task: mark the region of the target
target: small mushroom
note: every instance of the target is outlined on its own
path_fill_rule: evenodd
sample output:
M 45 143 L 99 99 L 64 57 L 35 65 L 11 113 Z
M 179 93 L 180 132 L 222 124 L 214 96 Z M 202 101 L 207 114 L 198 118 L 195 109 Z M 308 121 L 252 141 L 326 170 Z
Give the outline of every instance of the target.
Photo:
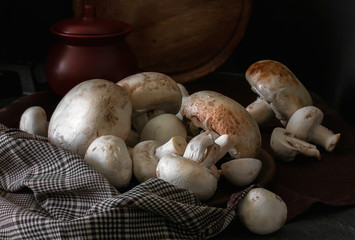
M 166 155 L 176 154 L 177 155 L 183 155 L 187 144 L 185 139 L 180 136 L 173 136 L 170 140 L 163 144 L 155 140 L 148 140 L 140 142 L 134 146 L 131 153 L 133 164 L 133 173 L 136 178 L 139 182 L 143 182 L 149 179 L 149 178 L 156 177 L 156 171 L 157 165 L 161 158 Z
M 171 137 L 176 136 L 180 136 L 186 139 L 187 137 L 187 132 L 186 128 L 184 124 L 176 115 L 169 113 L 165 113 L 160 115 L 153 118 L 146 123 L 141 132 L 140 137 L 140 141 L 151 140 L 155 140 L 164 143 L 171 139 Z
M 253 182 L 259 174 L 262 167 L 262 163 L 259 159 L 251 158 L 240 158 L 242 159 L 238 159 L 230 160 L 222 164 L 221 163 L 221 168 L 222 174 L 228 181 L 234 185 L 239 186 L 245 186 Z
M 310 141 L 317 145 L 322 146 L 325 150 L 330 152 L 333 151 L 339 140 L 341 134 L 335 134 L 330 130 L 322 125 L 323 119 L 323 112 L 318 108 L 314 106 L 308 106 L 301 108 L 294 113 L 289 120 L 286 127 L 286 131 L 292 133 L 295 137 L 305 141 Z
M 263 235 L 269 234 L 277 231 L 285 224 L 287 216 L 287 207 L 285 203 L 281 197 L 270 191 L 264 188 L 254 188 L 249 191 L 245 197 L 241 199 L 237 206 L 237 210 L 238 216 L 240 220 L 244 225 L 247 229 L 254 233 L 258 234 Z
M 234 142 L 234 153 L 238 158 L 249 157 L 255 157 L 259 152 L 261 145 L 261 136 L 259 128 L 256 122 L 243 106 L 236 101 L 222 94 L 212 91 L 205 90 L 193 93 L 185 99 L 180 110 L 182 116 L 190 120 L 195 126 L 211 133 L 215 138 L 225 134 L 230 136 L 230 141 Z
M 25 110 L 21 116 L 19 125 L 19 129 L 26 132 L 37 135 L 46 137 L 48 132 L 48 123 L 47 116 L 45 111 L 42 107 L 38 106 L 32 106 Z
M 125 89 L 129 95 L 132 103 L 132 124 L 139 135 L 147 121 L 156 116 L 163 113 L 168 113 L 177 114 L 180 108 L 182 99 L 182 94 L 176 82 L 168 76 L 164 74 L 156 72 L 142 72 L 127 77 L 116 83 Z
M 84 158 L 85 161 L 100 173 L 115 187 L 125 187 L 129 185 L 132 175 L 132 161 L 126 145 L 124 141 L 120 138 L 116 136 L 110 135 L 105 135 L 95 139 L 92 143 L 91 143 L 86 152 Z
M 251 88 L 259 97 L 256 101 L 246 108 L 250 113 L 260 124 L 269 117 L 271 110 L 272 109 L 277 119 L 279 119 L 283 126 L 286 126 L 287 122 L 294 112 L 303 107 L 313 104 L 312 98 L 307 90 L 304 86 L 298 79 L 286 66 L 279 62 L 271 60 L 262 60 L 252 64 L 247 70 L 245 75 L 247 80 L 251 86 Z M 263 100 L 267 103 L 262 103 Z
M 273 129 L 271 136 L 270 143 L 271 147 L 277 157 L 284 161 L 293 161 L 296 155 L 300 154 L 311 157 L 315 157 L 319 160 L 321 158 L 320 153 L 316 146 L 305 141 L 301 140 L 297 138 L 291 133 L 280 127 L 277 127 Z

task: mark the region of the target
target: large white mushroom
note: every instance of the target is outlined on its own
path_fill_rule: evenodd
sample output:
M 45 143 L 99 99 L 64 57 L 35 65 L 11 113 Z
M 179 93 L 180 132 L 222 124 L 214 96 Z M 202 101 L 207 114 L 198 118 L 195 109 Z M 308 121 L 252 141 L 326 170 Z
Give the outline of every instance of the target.
M 241 221 L 247 229 L 254 233 L 263 235 L 272 233 L 278 230 L 285 224 L 287 216 L 287 207 L 285 203 L 281 197 L 270 191 L 264 188 L 254 188 L 249 191 L 245 197 L 241 199 L 237 206 L 237 210 L 238 216 Z
M 189 119 L 196 127 L 201 128 L 213 134 L 215 139 L 216 138 L 222 135 L 229 135 L 227 142 L 223 143 L 226 146 L 230 146 L 228 151 L 234 158 L 253 157 L 258 155 L 261 145 L 261 136 L 259 128 L 256 122 L 243 106 L 236 101 L 222 94 L 212 91 L 205 90 L 196 92 L 185 98 L 184 102 L 181 107 L 180 112 L 183 117 Z
M 113 186 L 118 187 L 125 187 L 129 185 L 132 175 L 132 161 L 126 145 L 124 141 L 120 138 L 116 136 L 110 135 L 105 135 L 95 139 L 90 145 L 87 150 L 84 156 L 84 160 L 90 165 L 94 168 L 105 177 Z
M 132 108 L 129 96 L 123 88 L 116 84 L 104 79 L 93 79 L 82 82 L 70 90 L 61 100 L 54 111 L 50 120 L 48 130 L 48 136 L 49 142 L 57 146 L 68 149 L 77 154 L 84 156 L 89 145 L 97 138 L 104 135 L 114 135 L 119 137 L 125 141 L 130 132 Z
M 153 72 L 142 72 L 127 77 L 116 83 L 118 85 L 124 88 L 129 95 L 132 103 L 132 124 L 139 135 L 140 133 L 146 123 L 152 118 L 163 113 L 168 113 L 177 114 L 180 108 L 182 99 L 182 94 L 178 85 L 173 79 L 163 73 Z
M 286 127 L 286 131 L 292 133 L 295 137 L 305 141 L 309 141 L 324 148 L 327 151 L 333 151 L 339 140 L 341 134 L 335 134 L 330 130 L 322 125 L 323 119 L 323 112 L 318 108 L 314 106 L 307 106 L 297 110 L 291 117 L 288 122 Z
M 308 91 L 295 75 L 283 64 L 277 61 L 271 60 L 262 60 L 252 64 L 247 70 L 245 75 L 247 80 L 251 86 L 251 88 L 258 96 L 257 100 L 246 107 L 247 111 L 254 117 L 260 125 L 272 116 L 276 116 L 284 126 L 295 111 L 302 107 L 312 105 L 313 103 L 312 99 Z
M 47 115 L 45 111 L 42 107 L 38 106 L 33 106 L 26 109 L 21 116 L 19 125 L 19 129 L 26 132 L 37 135 L 46 137 L 48 132 L 48 124 Z

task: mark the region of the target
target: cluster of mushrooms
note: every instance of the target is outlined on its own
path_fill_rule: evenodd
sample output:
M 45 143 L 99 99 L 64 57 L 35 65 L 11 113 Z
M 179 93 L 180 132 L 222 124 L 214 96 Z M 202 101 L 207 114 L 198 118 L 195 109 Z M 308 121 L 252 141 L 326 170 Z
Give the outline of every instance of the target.
M 44 110 L 37 106 L 31 107 L 23 113 L 20 123 L 20 129 L 38 135 L 47 136 L 50 143 L 67 149 L 83 157 L 85 161 L 106 177 L 111 184 L 118 188 L 128 186 L 134 176 L 140 183 L 154 177 L 162 179 L 176 186 L 190 190 L 203 202 L 215 194 L 220 176 L 237 186 L 246 186 L 252 183 L 261 171 L 262 163 L 257 157 L 261 147 L 261 137 L 259 126 L 269 118 L 275 115 L 286 128 L 275 128 L 270 141 L 272 148 L 280 159 L 290 161 L 299 153 L 320 158 L 319 152 L 311 142 L 322 145 L 331 152 L 340 137 L 321 125 L 322 119 L 322 112 L 312 105 L 312 100 L 308 92 L 293 74 L 281 63 L 269 60 L 255 62 L 246 72 L 246 77 L 252 88 L 259 96 L 256 101 L 245 108 L 236 101 L 218 92 L 204 90 L 189 94 L 182 84 L 176 82 L 167 75 L 156 72 L 144 72 L 129 76 L 115 83 L 102 79 L 93 79 L 82 82 L 69 91 L 58 104 L 49 121 Z M 282 227 L 287 217 L 287 207 L 281 198 L 265 188 L 254 188 L 243 198 L 238 206 L 238 215 L 247 228 L 254 233 L 267 234 L 275 231 Z M 229 159 L 216 167 L 218 162 L 227 155 Z

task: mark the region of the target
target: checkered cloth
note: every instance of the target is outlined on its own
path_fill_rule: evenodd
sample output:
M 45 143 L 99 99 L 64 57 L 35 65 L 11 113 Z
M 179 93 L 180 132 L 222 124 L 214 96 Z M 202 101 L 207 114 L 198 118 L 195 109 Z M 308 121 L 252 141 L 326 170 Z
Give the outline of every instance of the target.
M 107 182 L 105 178 L 84 162 L 82 158 L 68 151 L 49 144 L 46 138 L 29 134 L 16 129 L 10 129 L 0 124 L 0 239 L 136 239 L 206 239 L 219 233 L 229 224 L 235 215 L 235 209 L 238 202 L 248 191 L 251 187 L 241 192 L 232 195 L 230 201 L 225 208 L 210 207 L 200 202 L 189 191 L 177 188 L 159 179 L 153 178 L 141 184 L 122 194 Z

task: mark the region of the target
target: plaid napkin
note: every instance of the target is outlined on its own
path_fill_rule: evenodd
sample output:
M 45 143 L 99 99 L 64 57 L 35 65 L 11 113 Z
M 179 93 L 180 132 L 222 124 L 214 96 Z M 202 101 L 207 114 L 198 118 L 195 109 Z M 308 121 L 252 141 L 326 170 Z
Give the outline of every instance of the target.
M 0 123 L 0 239 L 147 239 L 206 239 L 219 233 L 231 222 L 236 213 L 235 209 L 238 202 L 253 186 L 238 193 L 233 194 L 226 208 L 211 207 L 199 202 L 191 192 L 177 188 L 159 179 L 153 178 L 141 184 L 122 194 L 108 183 L 106 179 L 85 163 L 82 158 L 68 151 L 49 144 L 46 138 L 29 134 L 16 129 L 7 128 Z

